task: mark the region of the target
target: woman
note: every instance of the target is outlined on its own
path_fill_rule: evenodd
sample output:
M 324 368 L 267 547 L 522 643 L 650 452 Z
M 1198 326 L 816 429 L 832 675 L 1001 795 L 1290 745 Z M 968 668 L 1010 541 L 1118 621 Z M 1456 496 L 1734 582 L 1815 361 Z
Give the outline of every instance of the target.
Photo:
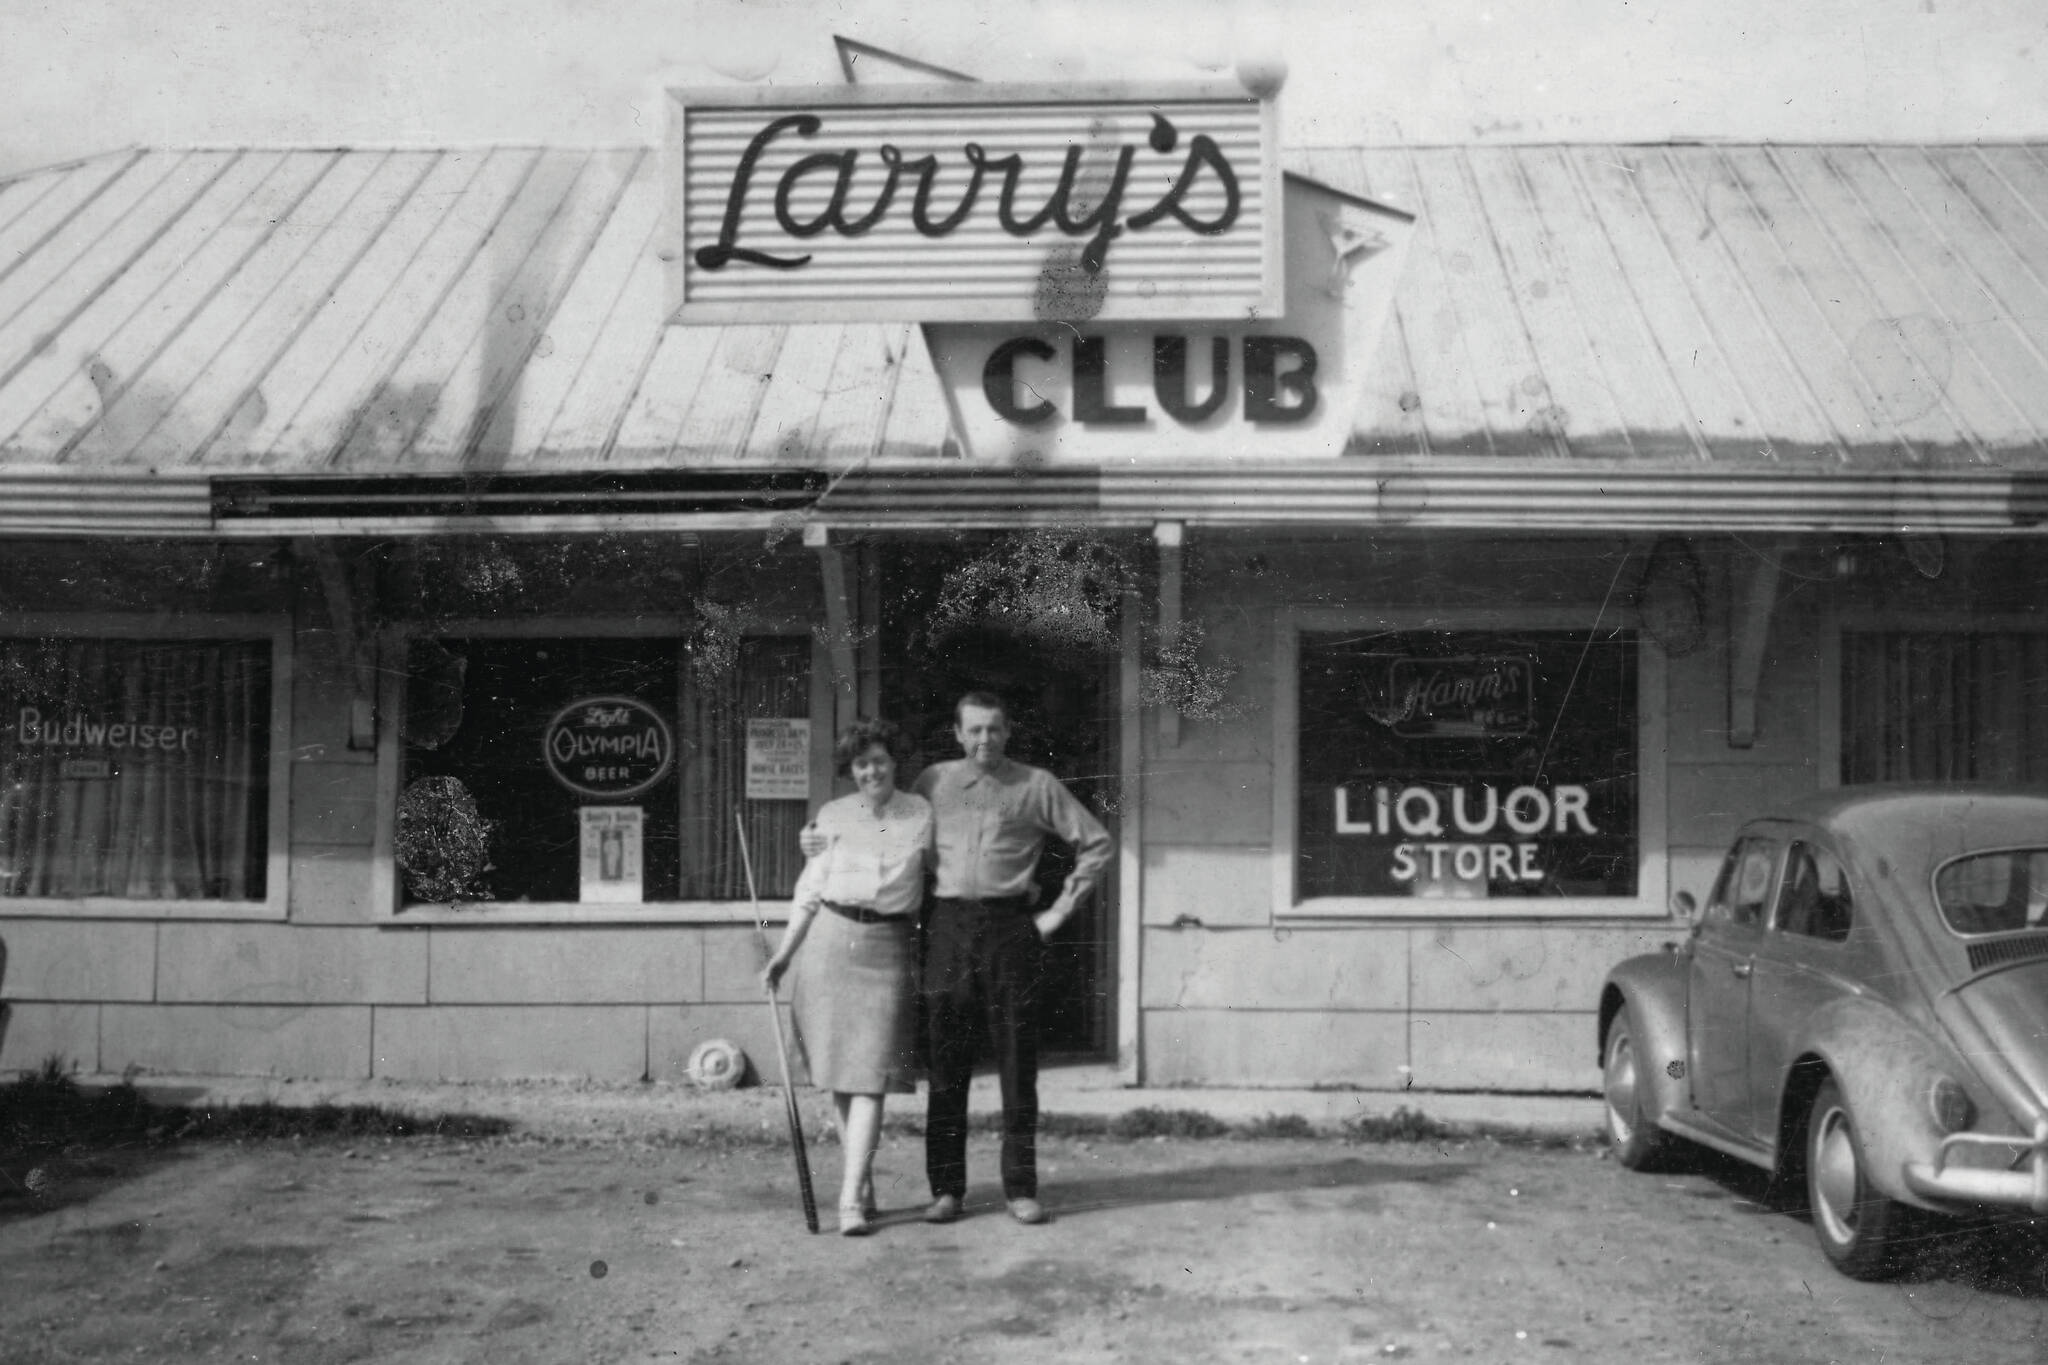
M 912 994 L 916 920 L 933 843 L 932 809 L 921 797 L 896 790 L 897 769 L 908 753 L 900 730 L 890 722 L 862 720 L 844 730 L 834 749 L 839 771 L 853 777 L 856 793 L 830 801 L 819 810 L 814 827 L 827 842 L 799 877 L 785 933 L 763 976 L 773 992 L 801 946 L 792 993 L 798 1047 L 814 1085 L 832 1090 L 841 1132 L 844 1163 L 839 1212 L 842 1235 L 865 1235 L 875 1208 L 870 1169 L 879 1138 L 885 1094 L 912 1092 L 914 1009 Z

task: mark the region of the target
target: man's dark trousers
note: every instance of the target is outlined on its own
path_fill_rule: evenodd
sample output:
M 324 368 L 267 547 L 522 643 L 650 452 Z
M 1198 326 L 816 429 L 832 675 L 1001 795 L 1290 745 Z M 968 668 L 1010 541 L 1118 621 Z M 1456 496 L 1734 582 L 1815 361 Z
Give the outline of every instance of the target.
M 1035 1140 L 1038 1112 L 1036 1087 L 1038 1036 L 1037 1008 L 1045 949 L 1030 911 L 1022 896 L 983 901 L 941 898 L 928 919 L 923 985 L 930 1071 L 926 1139 L 927 1172 L 933 1194 L 965 1197 L 969 1084 L 984 1035 L 992 1044 L 999 1073 L 1003 1112 L 1002 1177 L 1006 1199 L 1036 1198 Z

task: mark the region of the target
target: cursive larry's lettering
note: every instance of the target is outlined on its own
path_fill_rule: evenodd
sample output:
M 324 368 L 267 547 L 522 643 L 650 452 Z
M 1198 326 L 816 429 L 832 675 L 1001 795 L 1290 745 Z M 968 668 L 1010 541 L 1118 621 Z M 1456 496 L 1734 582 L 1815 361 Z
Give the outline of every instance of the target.
M 770 201 L 774 224 L 786 238 L 801 241 L 828 233 L 855 239 L 878 227 L 896 204 L 906 176 L 915 179 L 909 197 L 909 223 L 922 238 L 944 238 L 967 221 L 989 186 L 993 187 L 996 224 L 1010 237 L 1029 237 L 1049 225 L 1066 237 L 1087 239 L 1080 258 L 1090 275 L 1101 270 L 1114 240 L 1171 218 L 1197 234 L 1211 236 L 1226 232 L 1240 216 L 1241 194 L 1237 175 L 1217 142 L 1204 133 L 1189 138 L 1184 158 L 1170 187 L 1149 207 L 1120 219 L 1138 148 L 1120 146 L 1108 171 L 1084 177 L 1082 145 L 1069 145 L 1055 187 L 1036 208 L 1018 202 L 1027 167 L 1021 153 L 993 156 L 977 141 L 961 146 L 967 175 L 955 206 L 935 219 L 932 202 L 941 167 L 936 155 L 907 158 L 898 146 L 884 142 L 872 153 L 885 172 L 873 201 L 861 209 L 849 206 L 862 152 L 852 147 L 808 152 L 790 165 L 777 180 Z M 818 115 L 798 112 L 771 120 L 751 138 L 734 169 L 717 241 L 695 251 L 696 265 L 712 272 L 735 262 L 783 270 L 801 269 L 812 255 L 779 255 L 740 243 L 747 202 L 758 165 L 771 143 L 788 132 L 805 139 L 817 138 L 825 125 Z M 1197 217 L 1185 203 L 1206 172 L 1214 181 L 1223 201 L 1212 217 Z M 1179 149 L 1178 131 L 1157 113 L 1147 145 L 1153 154 L 1168 155 Z M 795 204 L 806 183 L 830 177 L 823 207 L 803 216 Z
M 707 270 L 717 270 L 734 260 L 781 269 L 799 268 L 810 260 L 810 256 L 780 257 L 736 245 L 747 189 L 756 164 L 768 144 L 786 129 L 793 129 L 801 136 L 810 137 L 818 132 L 822 122 L 814 114 L 793 114 L 771 121 L 751 139 L 735 170 L 717 243 L 696 252 L 697 265 Z M 811 158 L 807 158 L 784 175 L 785 188 Z

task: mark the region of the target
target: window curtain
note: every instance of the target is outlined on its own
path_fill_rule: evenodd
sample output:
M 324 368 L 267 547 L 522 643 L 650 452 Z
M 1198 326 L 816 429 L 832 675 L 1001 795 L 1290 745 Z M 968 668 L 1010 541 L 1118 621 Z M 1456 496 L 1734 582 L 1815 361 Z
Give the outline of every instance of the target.
M 796 839 L 809 814 L 806 801 L 746 799 L 745 721 L 750 718 L 806 718 L 809 714 L 809 639 L 802 637 L 757 637 L 741 641 L 734 666 L 717 669 L 685 664 L 679 713 L 682 822 L 680 892 L 682 899 L 745 900 L 749 892 L 733 812 L 741 811 L 758 891 L 764 901 L 792 895 L 803 861 Z
M 2034 633 L 1856 632 L 1843 635 L 1842 781 L 1846 782 L 1978 780 L 2015 783 L 2048 781 L 2048 635 Z
M 250 900 L 265 896 L 270 647 L 264 642 L 181 642 L 0 640 L 0 722 L 0 894 L 8 897 Z

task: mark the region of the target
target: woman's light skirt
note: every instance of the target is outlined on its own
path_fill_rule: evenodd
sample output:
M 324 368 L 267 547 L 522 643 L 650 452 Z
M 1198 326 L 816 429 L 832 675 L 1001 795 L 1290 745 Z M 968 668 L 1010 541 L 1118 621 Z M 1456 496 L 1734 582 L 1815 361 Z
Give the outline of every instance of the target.
M 816 1088 L 855 1094 L 907 1093 L 913 1090 L 916 1064 L 914 1029 L 915 928 L 908 917 L 863 924 L 821 907 L 796 957 L 792 995 L 798 1062 Z

